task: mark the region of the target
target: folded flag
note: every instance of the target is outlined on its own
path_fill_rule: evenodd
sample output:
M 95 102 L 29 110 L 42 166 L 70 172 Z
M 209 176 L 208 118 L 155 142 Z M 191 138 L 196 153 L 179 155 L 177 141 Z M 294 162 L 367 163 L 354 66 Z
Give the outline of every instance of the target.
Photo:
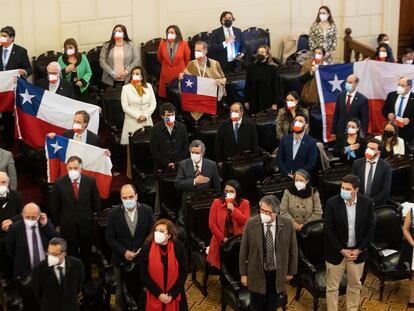
M 15 79 L 19 76 L 18 70 L 10 70 L 6 71 L 0 71 L 0 112 L 13 111 L 15 102 Z
M 216 114 L 217 90 L 217 85 L 214 79 L 196 76 L 188 75 L 184 75 L 180 85 L 181 91 L 181 97 L 182 107 L 183 111 L 195 112 L 199 112 L 206 113 L 214 115 Z
M 72 129 L 74 116 L 75 112 L 81 110 L 88 111 L 90 118 L 88 129 L 97 134 L 99 126 L 99 118 L 100 108 L 97 106 L 81 102 L 43 89 L 33 85 L 22 79 L 18 79 L 16 91 L 16 136 L 27 144 L 35 148 L 44 146 L 44 141 L 46 133 L 54 132 L 62 136 L 65 129 Z
M 110 192 L 110 188 L 112 177 L 111 168 L 112 170 L 112 163 L 110 158 L 105 153 L 105 149 L 100 148 L 92 145 L 84 143 L 57 135 L 52 139 L 46 136 L 46 141 L 45 148 L 47 161 L 48 181 L 50 183 L 54 183 L 56 178 L 67 174 L 66 164 L 68 159 L 72 156 L 77 156 L 82 159 L 82 173 L 86 175 L 95 177 L 97 185 L 101 198 L 108 198 Z

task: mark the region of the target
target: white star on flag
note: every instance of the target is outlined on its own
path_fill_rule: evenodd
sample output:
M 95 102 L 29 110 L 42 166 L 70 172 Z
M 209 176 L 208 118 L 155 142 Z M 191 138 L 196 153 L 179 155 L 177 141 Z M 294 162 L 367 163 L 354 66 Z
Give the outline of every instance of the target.
M 25 93 L 20 93 L 20 95 L 23 99 L 22 105 L 26 103 L 27 102 L 29 102 L 31 105 L 32 103 L 31 99 L 36 96 L 34 95 L 30 95 L 27 89 L 26 88 Z
M 335 73 L 334 80 L 327 81 L 332 85 L 332 91 L 330 92 L 334 92 L 337 88 L 340 91 L 342 91 L 341 84 L 344 80 L 339 80 L 336 74 Z
M 58 153 L 57 152 L 64 147 L 61 146 L 60 147 L 58 143 L 57 140 L 55 144 L 51 144 L 51 145 L 54 149 L 54 153 Z
M 189 78 L 186 82 L 186 86 L 191 88 L 193 83 L 195 82 L 191 82 Z

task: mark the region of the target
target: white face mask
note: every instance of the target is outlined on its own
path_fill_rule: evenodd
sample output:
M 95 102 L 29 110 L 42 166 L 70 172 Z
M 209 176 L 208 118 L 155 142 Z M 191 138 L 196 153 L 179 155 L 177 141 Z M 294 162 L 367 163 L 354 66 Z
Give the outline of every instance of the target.
M 38 220 L 34 220 L 24 219 L 24 223 L 29 227 L 33 227 L 34 226 L 37 224 Z
M 403 95 L 405 92 L 405 88 L 400 85 L 397 87 L 397 92 L 399 95 Z
M 74 123 L 72 128 L 74 132 L 80 132 L 82 129 L 82 125 L 78 123 Z
M 67 55 L 70 56 L 75 54 L 75 49 L 67 49 L 66 52 Z
M 296 187 L 298 191 L 300 191 L 306 188 L 306 183 L 301 181 L 295 181 L 295 187 Z
M 200 51 L 195 51 L 195 59 L 202 59 L 204 57 L 204 53 Z
M 296 102 L 292 101 L 287 101 L 287 107 L 288 109 L 292 109 L 296 107 Z
M 132 76 L 132 80 L 135 81 L 141 81 L 142 80 L 141 75 L 139 75 L 133 74 Z
M 321 21 L 327 21 L 329 16 L 328 14 L 319 14 L 319 17 Z
M 201 154 L 199 154 L 191 153 L 191 160 L 196 163 L 199 163 L 201 160 L 201 156 L 202 158 Z
M 404 64 L 413 64 L 413 60 L 412 59 L 410 60 L 406 60 L 405 59 Z
M 0 37 L 0 43 L 7 43 L 8 42 L 8 38 L 4 37 Z
M 347 129 L 348 134 L 356 134 L 357 133 L 357 129 L 353 128 L 352 129 L 351 127 Z
M 171 33 L 168 33 L 167 37 L 168 41 L 174 41 L 176 39 L 176 35 Z
M 165 118 L 165 122 L 168 124 L 173 124 L 175 121 L 175 115 L 169 115 L 171 116 L 166 116 Z
M 72 182 L 76 180 L 80 177 L 80 172 L 77 170 L 70 170 L 68 173 L 68 175 Z
M 3 196 L 7 194 L 9 190 L 7 186 L 3 185 L 1 185 L 0 188 L 0 195 L 1 195 Z
M 380 58 L 386 58 L 387 56 L 387 52 L 383 51 L 379 51 L 379 55 L 378 53 L 379 57 Z
M 160 244 L 161 244 L 166 241 L 167 238 L 165 234 L 161 232 L 157 231 L 155 231 L 154 234 L 154 239 L 155 243 Z
M 124 36 L 123 32 L 115 32 L 114 34 L 114 38 L 117 39 L 122 39 Z
M 322 54 L 315 54 L 314 57 L 317 61 L 318 60 L 322 59 Z
M 47 258 L 48 266 L 51 267 L 56 265 L 59 264 L 59 258 L 56 256 L 52 255 L 48 255 Z
M 231 112 L 231 116 L 230 116 L 232 120 L 238 120 L 240 117 L 240 113 L 236 112 Z
M 267 223 L 271 222 L 272 219 L 271 216 L 261 213 L 260 214 L 260 215 L 262 223 Z
M 390 45 L 390 40 L 385 40 L 387 41 L 383 41 L 384 44 Z

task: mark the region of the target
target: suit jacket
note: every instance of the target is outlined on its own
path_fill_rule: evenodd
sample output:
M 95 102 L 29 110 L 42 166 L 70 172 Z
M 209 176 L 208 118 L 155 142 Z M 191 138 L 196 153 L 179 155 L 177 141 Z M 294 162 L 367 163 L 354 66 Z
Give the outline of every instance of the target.
M 100 147 L 99 144 L 99 136 L 92 132 L 88 130 L 87 131 L 86 143 L 95 146 Z M 64 137 L 71 139 L 73 139 L 74 135 L 74 131 L 72 130 L 65 130 L 63 134 Z
M 371 198 L 373 199 L 375 206 L 380 206 L 386 204 L 390 194 L 391 188 L 392 174 L 392 170 L 390 164 L 385 160 L 379 157 L 378 161 L 373 178 L 371 190 Z M 361 193 L 365 193 L 365 177 L 366 161 L 365 157 L 354 161 L 352 169 L 352 173 L 360 178 L 360 185 L 359 190 Z
M 194 178 L 195 172 L 192 160 L 188 158 L 184 160 L 179 163 L 178 171 L 175 183 L 176 188 L 183 192 L 183 197 L 185 198 L 189 195 L 193 195 L 196 191 L 200 191 L 209 189 L 213 189 L 218 192 L 222 191 L 221 190 L 221 179 L 219 175 L 216 163 L 210 160 L 203 157 L 201 171 L 201 175 L 209 177 L 209 181 L 207 183 L 198 185 L 194 185 Z
M 173 128 L 171 135 L 169 133 L 164 121 L 163 120 L 155 124 L 151 132 L 150 145 L 151 154 L 154 160 L 155 169 L 163 169 L 167 168 L 168 163 L 177 163 L 185 159 L 188 154 L 188 136 L 186 126 L 180 122 L 176 121 Z
M 403 113 L 403 118 L 409 118 L 410 120 L 409 124 L 403 127 L 399 127 L 398 136 L 404 139 L 404 141 L 409 142 L 413 139 L 414 127 L 414 93 L 411 92 L 405 109 Z M 390 92 L 387 96 L 382 111 L 384 117 L 388 120 L 388 114 L 391 113 L 395 114 L 399 111 L 395 111 L 395 104 L 397 99 L 399 95 L 395 92 Z
M 283 175 L 287 175 L 299 169 L 304 169 L 311 174 L 312 174 L 316 162 L 317 156 L 317 150 L 316 141 L 310 136 L 306 134 L 303 136 L 301 144 L 296 155 L 295 159 L 293 159 L 293 134 L 289 134 L 282 137 L 281 142 L 280 140 L 277 156 L 277 160 L 279 168 Z
M 338 265 L 344 258 L 340 251 L 347 247 L 348 239 L 348 222 L 346 204 L 339 194 L 331 198 L 327 201 L 324 216 L 324 221 L 325 243 L 324 252 L 325 260 L 331 264 Z M 355 227 L 355 233 L 356 243 L 355 248 L 360 250 L 362 252 L 354 262 L 359 263 L 366 261 L 368 257 L 368 245 L 373 239 L 375 231 L 375 223 L 376 219 L 373 206 L 373 202 L 370 198 L 358 193 L 357 197 Z
M 245 116 L 243 118 L 238 130 L 238 138 L 236 142 L 233 127 L 233 122 L 229 120 L 224 121 L 220 126 L 217 133 L 215 142 L 216 158 L 217 162 L 222 162 L 226 161 L 231 158 L 235 155 L 244 151 L 250 151 L 255 152 L 258 146 L 257 137 L 257 132 L 256 125 L 250 120 Z
M 136 251 L 141 248 L 146 238 L 151 232 L 154 221 L 153 213 L 151 207 L 145 204 L 139 203 L 137 214 L 138 218 L 134 236 L 132 236 L 128 227 L 125 217 L 125 211 L 122 204 L 112 209 L 108 216 L 105 238 L 107 243 L 112 248 L 112 262 L 117 266 L 121 266 L 128 263 L 123 254 L 128 250 L 137 252 Z
M 92 218 L 100 212 L 100 199 L 96 183 L 95 178 L 81 174 L 81 178 L 78 191 L 78 198 L 75 200 L 72 182 L 67 175 L 61 177 L 56 180 L 51 196 L 50 204 L 50 208 L 55 225 L 60 227 L 60 231 L 63 237 L 71 241 L 75 237 L 77 228 L 79 228 L 81 235 L 85 235 L 92 234 Z
M 217 60 L 220 64 L 224 71 L 226 71 L 227 65 L 227 47 L 222 46 L 225 39 L 225 35 L 224 30 L 222 26 L 212 31 L 210 38 L 209 53 L 211 54 L 211 58 Z M 239 53 L 245 53 L 245 46 L 244 42 L 243 35 L 240 29 L 236 27 L 232 27 L 233 33 L 235 37 L 234 45 L 235 51 L 235 57 Z
M 53 267 L 49 267 L 47 260 L 42 261 L 40 264 L 33 269 L 32 280 L 34 296 L 36 297 L 42 311 L 79 311 L 78 300 L 78 295 L 81 291 L 84 279 L 84 268 L 82 263 L 79 259 L 69 256 L 65 256 L 65 274 L 63 286 L 59 283 Z
M 5 239 L 7 252 L 9 256 L 13 263 L 13 278 L 23 277 L 32 270 L 29 251 L 25 224 L 23 219 L 20 219 L 12 224 L 9 229 L 9 231 Z M 48 223 L 43 226 L 38 222 L 40 236 L 42 243 L 43 248 L 46 253 L 49 241 L 49 240 L 60 235 L 53 229 L 53 227 L 49 220 Z
M 73 88 L 72 84 L 68 81 L 62 78 L 60 78 L 58 87 L 55 93 L 60 95 L 74 99 L 76 99 Z M 49 90 L 49 80 L 45 78 L 44 79 L 40 79 L 36 81 L 36 85 L 46 90 Z
M 5 69 L 3 63 L 3 59 L 4 58 L 0 57 L 0 71 L 7 70 L 22 69 L 26 70 L 27 74 L 26 77 L 30 76 L 32 74 L 33 70 L 31 66 L 29 58 L 26 49 L 14 43 L 13 46 L 6 68 Z M 3 46 L 0 46 L 0 55 L 3 55 Z
M 0 148 L 0 171 L 5 172 L 7 173 L 10 179 L 9 188 L 13 190 L 17 190 L 17 176 L 14 159 L 12 153 L 6 150 Z
M 5 219 L 10 219 L 14 222 L 21 218 L 21 213 L 23 205 L 22 204 L 22 200 L 20 195 L 17 191 L 13 190 L 9 190 L 9 192 L 5 199 L 0 198 L 0 225 Z M 4 239 L 7 233 L 0 229 L 0 242 Z
M 263 225 L 261 221 L 260 215 L 256 215 L 248 220 L 245 226 L 240 247 L 239 262 L 240 276 L 248 276 L 248 289 L 253 292 L 266 295 L 266 282 L 264 266 L 266 250 Z M 276 219 L 275 254 L 277 263 L 276 268 L 276 292 L 280 293 L 285 291 L 286 275 L 293 275 L 297 273 L 298 252 L 296 234 L 291 220 L 278 215 Z
M 357 117 L 361 122 L 361 128 L 364 133 L 368 132 L 369 114 L 368 99 L 364 95 L 359 92 L 356 92 L 350 106 L 350 110 L 351 111 L 347 112 L 346 107 L 347 95 L 347 91 L 342 92 L 338 93 L 336 100 L 335 112 L 334 113 L 332 127 L 332 134 L 338 135 L 344 133 L 346 128 L 347 122 L 352 118 Z

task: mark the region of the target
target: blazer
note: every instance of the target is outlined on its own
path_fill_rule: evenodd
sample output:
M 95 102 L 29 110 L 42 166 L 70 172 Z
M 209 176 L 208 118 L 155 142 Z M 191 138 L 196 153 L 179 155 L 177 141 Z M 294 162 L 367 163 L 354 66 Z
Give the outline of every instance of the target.
M 406 106 L 403 113 L 403 118 L 409 118 L 410 120 L 409 124 L 403 127 L 399 127 L 398 136 L 404 139 L 404 141 L 409 142 L 413 139 L 414 127 L 414 93 L 411 92 Z M 395 92 L 389 92 L 382 109 L 383 116 L 388 120 L 388 114 L 391 113 L 396 114 L 395 108 L 395 104 L 397 100 L 399 95 Z
M 21 219 L 21 212 L 23 206 L 21 196 L 16 190 L 10 190 L 5 199 L 0 198 L 0 224 L 5 220 L 9 219 L 14 222 Z M 4 241 L 3 240 L 7 234 L 7 232 L 2 231 L 0 227 L 0 241 Z
M 78 300 L 78 295 L 81 291 L 84 279 L 84 268 L 82 262 L 77 258 L 69 256 L 65 256 L 65 275 L 63 285 L 62 287 L 57 278 L 53 267 L 49 267 L 47 260 L 42 261 L 38 266 L 33 269 L 32 278 L 32 283 L 34 296 L 36 297 L 42 311 L 79 311 Z
M 76 67 L 76 74 L 77 80 L 83 84 L 80 88 L 80 92 L 83 93 L 88 88 L 90 80 L 92 76 L 92 72 L 87 56 L 84 54 L 80 54 L 75 65 Z M 59 57 L 58 62 L 61 67 L 61 73 L 62 77 L 68 81 L 73 81 L 72 72 L 66 73 L 65 70 L 69 63 L 67 55 L 64 54 Z M 74 85 L 75 88 L 78 88 L 78 86 Z
M 225 233 L 225 224 L 227 216 L 227 203 L 220 198 L 214 200 L 211 207 L 209 215 L 209 227 L 212 234 L 209 251 L 207 257 L 208 262 L 218 269 L 220 269 L 220 243 L 226 238 Z M 242 235 L 245 224 L 250 216 L 250 205 L 248 200 L 242 199 L 239 206 L 234 205 L 235 208 L 231 214 L 234 232 L 234 236 Z
M 349 144 L 347 141 L 348 137 L 348 133 L 341 133 L 343 134 L 339 134 L 336 138 L 336 142 L 334 148 L 333 155 L 336 157 L 340 157 L 342 163 L 347 164 L 351 164 L 353 163 L 355 159 L 358 159 L 364 157 L 365 152 L 367 144 L 367 143 L 366 139 L 360 136 L 357 136 L 356 143 L 360 143 L 360 147 L 354 151 L 356 158 L 355 158 L 350 157 L 348 160 L 347 155 L 345 152 L 345 148 L 349 146 Z
M 292 172 L 294 172 L 299 169 L 304 169 L 311 174 L 312 174 L 316 162 L 317 156 L 317 150 L 316 141 L 310 136 L 306 134 L 303 136 L 301 144 L 296 155 L 295 159 L 293 159 L 293 134 L 289 134 L 282 137 L 282 138 L 279 144 L 277 156 L 277 161 L 280 171 L 286 176 Z
M 226 161 L 231 158 L 235 155 L 244 151 L 250 151 L 255 152 L 258 147 L 258 142 L 256 125 L 246 116 L 243 116 L 238 131 L 238 137 L 237 142 L 234 133 L 232 120 L 227 120 L 222 123 L 219 128 L 217 133 L 215 142 L 216 158 L 216 162 L 222 162 Z
M 187 41 L 181 41 L 177 43 L 176 51 L 174 55 L 173 60 L 171 60 L 167 49 L 167 40 L 161 40 L 158 49 L 157 56 L 158 60 L 161 65 L 161 70 L 159 82 L 159 90 L 158 95 L 161 97 L 167 97 L 166 90 L 166 84 L 171 82 L 172 80 L 177 79 L 180 73 L 184 71 L 187 65 L 190 60 L 190 51 Z
M 17 189 L 17 175 L 16 171 L 14 158 L 12 153 L 4 149 L 0 148 L 0 171 L 5 172 L 7 173 L 10 179 L 9 187 L 12 191 Z
M 125 259 L 124 254 L 128 250 L 137 252 L 142 246 L 146 238 L 151 232 L 154 221 L 153 211 L 151 207 L 142 203 L 138 203 L 137 216 L 138 218 L 134 236 L 132 236 L 128 227 L 125 217 L 125 210 L 122 205 L 122 204 L 112 209 L 108 214 L 107 225 L 105 233 L 105 237 L 106 243 L 112 248 L 112 261 L 115 266 L 122 266 L 127 264 L 129 262 Z
M 324 233 L 325 237 L 324 256 L 326 261 L 337 266 L 344 258 L 340 251 L 347 247 L 348 239 L 348 224 L 347 211 L 345 202 L 339 194 L 329 198 L 326 204 L 324 216 Z M 373 201 L 369 198 L 359 193 L 358 192 L 357 199 L 356 209 L 355 232 L 356 244 L 355 248 L 360 250 L 362 252 L 355 261 L 355 263 L 361 263 L 366 261 L 368 257 L 368 245 L 373 239 L 375 231 L 375 226 L 376 218 L 373 206 Z
M 350 119 L 355 117 L 359 119 L 361 123 L 361 127 L 363 132 L 368 133 L 369 113 L 368 98 L 359 92 L 356 92 L 350 106 L 350 110 L 351 111 L 347 112 L 346 107 L 347 95 L 347 91 L 343 91 L 338 94 L 336 100 L 335 112 L 333 117 L 332 130 L 331 129 L 332 134 L 338 135 L 345 132 L 347 123 Z
M 397 144 L 393 146 L 393 154 L 396 155 L 405 155 L 405 144 L 403 139 L 399 137 L 397 137 Z M 375 136 L 375 139 L 382 141 L 382 135 L 377 135 L 379 136 Z M 385 146 L 382 147 L 385 148 Z
M 152 115 L 155 109 L 157 104 L 155 95 L 151 84 L 147 82 L 147 87 L 143 88 L 145 92 L 141 98 L 138 94 L 135 88 L 131 83 L 127 84 L 122 87 L 121 100 L 122 108 L 125 114 L 120 144 L 127 145 L 129 144 L 129 132 L 133 133 L 137 130 L 142 128 L 145 126 L 153 126 Z M 138 122 L 138 117 L 142 115 L 146 116 L 146 121 L 142 122 Z
M 222 26 L 212 31 L 210 38 L 209 53 L 210 53 L 209 57 L 213 58 L 219 62 L 224 71 L 226 71 L 227 65 L 227 47 L 222 46 L 225 39 L 225 34 L 223 26 Z M 240 29 L 236 27 L 232 27 L 233 34 L 235 37 L 234 45 L 235 51 L 235 57 L 240 53 L 245 53 L 245 45 L 242 33 Z
M 264 266 L 265 253 L 266 251 L 263 225 L 261 221 L 260 215 L 256 215 L 248 220 L 245 226 L 240 247 L 239 260 L 239 264 L 240 276 L 248 276 L 248 287 L 249 291 L 266 295 L 266 282 Z M 280 293 L 285 291 L 286 279 L 286 275 L 293 275 L 297 273 L 298 251 L 296 233 L 293 227 L 291 220 L 278 215 L 276 219 L 275 254 L 276 262 L 276 292 Z
M 86 143 L 91 145 L 99 147 L 99 136 L 92 132 L 88 130 L 87 129 Z M 73 139 L 74 135 L 74 131 L 72 130 L 65 130 L 63 134 L 64 137 L 71 139 Z
M 54 222 L 56 226 L 60 226 L 61 235 L 69 241 L 75 238 L 77 229 L 80 229 L 82 235 L 92 234 L 92 217 L 96 215 L 100 212 L 100 207 L 101 203 L 95 179 L 96 178 L 81 174 L 81 178 L 78 191 L 78 198 L 75 200 L 72 183 L 67 174 L 61 177 L 56 180 L 51 194 L 50 207 Z
M 194 178 L 195 172 L 193 163 L 190 157 L 180 162 L 178 166 L 178 171 L 175 183 L 175 187 L 183 192 L 183 198 L 185 198 L 189 195 L 193 195 L 195 192 L 209 189 L 213 189 L 217 192 L 221 192 L 221 179 L 219 175 L 218 170 L 216 163 L 210 160 L 203 157 L 202 160 L 201 175 L 209 177 L 209 181 L 207 183 L 198 185 L 194 185 Z
M 170 134 L 163 120 L 159 121 L 161 122 L 156 123 L 151 132 L 150 143 L 150 148 L 154 163 L 155 169 L 161 169 L 163 170 L 167 168 L 168 163 L 177 163 L 185 159 L 188 155 L 188 136 L 186 126 L 180 122 L 175 121 L 171 135 Z
M 390 164 L 385 160 L 379 157 L 378 160 L 373 178 L 371 190 L 371 198 L 373 199 L 375 206 L 380 206 L 386 204 L 390 194 L 391 188 L 392 174 L 392 170 Z M 360 180 L 360 185 L 359 190 L 361 193 L 365 193 L 365 179 L 366 159 L 362 157 L 361 159 L 355 160 L 352 167 L 352 174 L 358 176 Z
M 60 78 L 58 88 L 57 88 L 55 93 L 66 97 L 74 99 L 76 98 L 74 92 L 72 84 L 68 81 L 64 79 Z M 49 80 L 46 78 L 42 79 L 40 79 L 36 81 L 36 85 L 46 90 L 49 90 Z
M 0 57 L 0 71 L 7 70 L 22 69 L 26 70 L 27 74 L 26 77 L 28 77 L 32 74 L 33 70 L 31 66 L 29 58 L 26 49 L 14 43 L 12 49 L 6 68 L 4 68 L 3 59 L 4 58 Z M 0 55 L 3 55 L 3 46 L 0 46 Z
M 113 78 L 114 60 L 114 51 L 113 47 L 107 54 L 109 43 L 110 42 L 106 42 L 100 52 L 99 62 L 103 71 L 102 82 L 107 85 L 112 86 L 114 82 Z M 127 69 L 128 73 L 125 77 L 125 81 L 129 81 L 132 68 L 133 68 L 141 63 L 140 54 L 137 47 L 133 45 L 132 41 L 128 42 L 124 41 L 123 51 L 124 59 L 124 67 Z
M 5 240 L 7 253 L 12 261 L 13 271 L 13 277 L 16 278 L 23 277 L 32 270 L 30 258 L 29 248 L 27 239 L 25 223 L 23 219 L 20 219 L 12 224 L 9 228 L 9 231 L 7 235 Z M 53 228 L 53 227 L 49 220 L 46 225 L 42 225 L 38 222 L 40 237 L 42 242 L 42 246 L 45 252 L 47 251 L 49 240 L 55 237 L 58 237 L 59 235 Z

